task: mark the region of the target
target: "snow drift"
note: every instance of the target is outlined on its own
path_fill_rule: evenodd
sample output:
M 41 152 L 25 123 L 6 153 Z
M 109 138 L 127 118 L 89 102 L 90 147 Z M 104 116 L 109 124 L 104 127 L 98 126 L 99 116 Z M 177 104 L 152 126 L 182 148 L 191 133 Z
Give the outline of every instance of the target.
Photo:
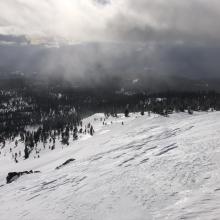
M 55 220 L 66 219 L 83 220 L 87 219 L 102 220 L 116 220 L 185 219 L 218 219 L 220 215 L 220 119 L 220 112 L 212 113 L 198 113 L 190 115 L 184 113 L 174 114 L 167 118 L 155 115 L 150 117 L 133 114 L 128 118 L 124 118 L 121 114 L 118 119 L 112 118 L 107 119 L 107 125 L 103 125 L 101 121 L 93 119 L 105 117 L 101 114 L 93 116 L 85 120 L 94 122 L 95 133 L 93 137 L 88 136 L 71 143 L 67 149 L 56 149 L 50 153 L 46 153 L 38 159 L 32 159 L 20 162 L 16 164 L 6 157 L 0 157 L 0 220 L 14 219 L 41 220 L 46 219 Z M 23 176 L 10 184 L 4 184 L 8 172 L 24 170 L 38 170 L 42 172 Z M 57 170 L 55 168 L 71 158 L 75 159 L 73 163 L 69 163 Z

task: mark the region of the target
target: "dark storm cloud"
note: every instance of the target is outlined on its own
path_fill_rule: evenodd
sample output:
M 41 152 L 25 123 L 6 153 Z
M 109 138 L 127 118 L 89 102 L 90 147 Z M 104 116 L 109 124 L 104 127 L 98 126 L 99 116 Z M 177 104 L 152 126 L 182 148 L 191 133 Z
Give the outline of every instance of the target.
M 107 22 L 108 29 L 108 33 L 113 35 L 117 39 L 122 39 L 134 42 L 134 41 L 149 42 L 147 41 L 164 42 L 170 41 L 168 42 L 180 41 L 188 43 L 192 42 L 195 43 L 204 43 L 219 42 L 220 26 L 219 20 L 220 16 L 220 5 L 219 1 L 211 0 L 212 1 L 194 0 L 189 1 L 167 0 L 168 1 L 156 0 L 152 1 L 140 0 L 134 1 L 128 0 L 124 2 L 124 10 L 120 10 L 115 13 L 114 17 Z
M 1 35 L 0 33 L 0 43 L 14 43 L 18 44 L 27 43 L 25 44 L 29 43 L 29 41 L 25 36 L 21 36 L 7 35 Z

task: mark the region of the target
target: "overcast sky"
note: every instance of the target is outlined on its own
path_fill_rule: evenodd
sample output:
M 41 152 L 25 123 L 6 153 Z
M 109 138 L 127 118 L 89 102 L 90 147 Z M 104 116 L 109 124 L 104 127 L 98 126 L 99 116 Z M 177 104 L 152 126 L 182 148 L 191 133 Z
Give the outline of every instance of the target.
M 206 43 L 218 41 L 220 32 L 220 0 L 128 0 L 0 0 L 0 34 L 7 35 L 24 35 L 34 41 L 49 41 L 55 39 L 59 41 L 66 41 L 74 43 L 83 42 L 91 42 L 110 41 L 119 42 L 123 41 L 136 42 L 161 41 L 194 42 Z

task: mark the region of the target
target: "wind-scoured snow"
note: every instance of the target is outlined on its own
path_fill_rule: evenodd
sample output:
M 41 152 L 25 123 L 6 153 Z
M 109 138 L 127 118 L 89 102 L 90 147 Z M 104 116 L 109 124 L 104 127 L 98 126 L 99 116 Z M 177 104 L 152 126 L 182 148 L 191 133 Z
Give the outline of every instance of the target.
M 1 157 L 0 162 L 0 220 L 7 220 L 11 219 L 18 220 L 58 220 L 62 219 L 85 220 L 149 220 L 154 219 L 158 220 L 195 219 L 220 219 L 220 111 L 212 113 L 197 113 L 190 115 L 184 113 L 174 114 L 169 117 L 164 117 L 156 115 L 148 116 L 140 116 L 140 114 L 131 114 L 129 118 L 125 118 L 121 115 L 116 119 L 111 117 L 106 121 L 107 125 L 103 125 L 102 121 L 93 119 L 104 117 L 103 114 L 94 115 L 85 120 L 86 123 L 92 122 L 95 130 L 95 136 L 85 136 L 78 140 L 73 142 L 65 149 L 59 148 L 49 153 L 45 153 L 38 159 L 31 159 L 22 161 L 17 164 L 13 162 L 7 157 Z M 41 173 L 23 176 L 10 184 L 4 184 L 8 172 L 30 170 L 41 170 Z M 72 157 L 76 160 L 59 169 L 54 169 Z

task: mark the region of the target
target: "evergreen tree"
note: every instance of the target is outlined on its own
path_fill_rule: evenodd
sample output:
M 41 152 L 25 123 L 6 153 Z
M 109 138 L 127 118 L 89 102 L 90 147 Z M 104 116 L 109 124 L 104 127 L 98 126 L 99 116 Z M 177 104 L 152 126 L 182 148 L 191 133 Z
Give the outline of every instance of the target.
M 125 117 L 129 117 L 129 105 L 127 103 L 127 106 L 126 106 L 124 114 L 125 114 Z

